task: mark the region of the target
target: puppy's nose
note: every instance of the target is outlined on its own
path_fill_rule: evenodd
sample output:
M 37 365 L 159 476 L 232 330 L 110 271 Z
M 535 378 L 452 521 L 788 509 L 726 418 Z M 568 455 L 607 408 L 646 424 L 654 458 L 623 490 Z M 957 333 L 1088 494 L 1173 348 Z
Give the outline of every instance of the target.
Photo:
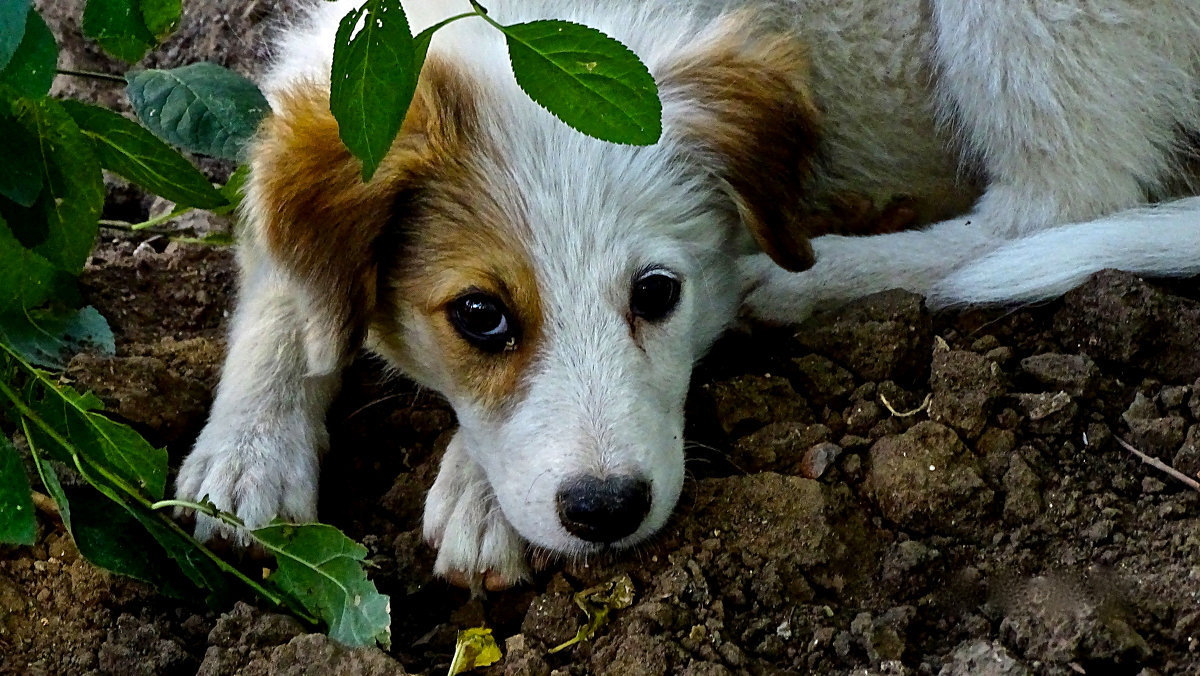
M 589 542 L 608 543 L 614 542 L 636 532 L 649 510 L 651 502 L 651 486 L 649 482 L 639 478 L 628 476 L 617 476 L 604 478 L 582 475 L 565 480 L 556 495 L 557 511 L 560 521 L 566 530 L 578 537 Z

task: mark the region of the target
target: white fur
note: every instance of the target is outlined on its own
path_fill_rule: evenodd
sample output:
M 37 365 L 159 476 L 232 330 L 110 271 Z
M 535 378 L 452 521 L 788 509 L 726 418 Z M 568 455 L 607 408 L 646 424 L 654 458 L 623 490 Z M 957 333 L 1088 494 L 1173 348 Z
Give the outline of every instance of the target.
M 669 93 L 664 101 L 665 141 L 641 150 L 594 141 L 568 129 L 524 97 L 513 82 L 501 38 L 478 20 L 460 21 L 438 34 L 431 49 L 470 73 L 484 95 L 486 147 L 495 148 L 495 163 L 476 167 L 502 210 L 524 226 L 513 231 L 534 265 L 546 323 L 538 355 L 514 404 L 497 414 L 454 385 L 451 365 L 438 363 L 432 330 L 414 318 L 399 318 L 398 341 L 372 334 L 367 346 L 450 400 L 461 422 L 427 502 L 425 532 L 440 547 L 437 572 L 496 573 L 512 581 L 525 577 L 524 542 L 569 555 L 597 549 L 567 532 L 555 516 L 554 493 L 563 480 L 578 473 L 644 475 L 653 481 L 652 510 L 640 529 L 617 546 L 644 540 L 666 521 L 682 484 L 682 408 L 692 364 L 740 311 L 767 321 L 790 322 L 872 292 L 901 287 L 928 295 L 933 306 L 1034 301 L 1060 294 L 1107 266 L 1160 276 L 1200 274 L 1200 197 L 1146 207 L 1183 186 L 1181 131 L 1200 132 L 1200 4 L 1184 0 L 1146 4 L 1123 0 L 933 0 L 780 0 L 770 3 L 777 18 L 811 45 L 814 97 L 825 116 L 819 173 L 806 187 L 814 198 L 847 189 L 882 199 L 901 194 L 973 209 L 918 231 L 860 238 L 829 236 L 815 240 L 816 266 L 801 274 L 787 273 L 751 249 L 710 175 L 690 163 L 671 130 L 693 103 Z M 209 497 L 257 526 L 276 514 L 303 520 L 314 518 L 317 456 L 325 441 L 322 418 L 337 378 L 310 367 L 327 359 L 304 335 L 305 294 L 271 263 L 249 254 L 224 377 L 207 427 L 180 472 L 179 494 Z M 577 20 L 624 40 L 654 70 L 697 42 L 725 2 L 513 1 L 488 3 L 501 22 L 550 17 Z M 342 0 L 317 6 L 310 20 L 287 33 L 265 87 L 271 99 L 299 81 L 327 82 L 335 23 L 358 2 Z M 627 306 L 631 276 L 648 265 L 667 268 L 684 280 L 682 302 L 670 319 L 658 325 L 630 325 Z M 455 2 L 406 2 L 414 31 L 462 9 Z M 213 524 L 202 520 L 199 535 L 213 534 Z

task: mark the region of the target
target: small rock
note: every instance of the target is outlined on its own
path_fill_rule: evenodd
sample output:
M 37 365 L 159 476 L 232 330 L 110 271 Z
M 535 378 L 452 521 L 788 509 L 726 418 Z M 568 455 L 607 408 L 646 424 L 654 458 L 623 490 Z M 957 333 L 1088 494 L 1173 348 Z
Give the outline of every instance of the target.
M 881 407 L 873 401 L 866 401 L 853 403 L 845 412 L 846 433 L 861 436 L 867 434 L 881 415 Z
M 531 642 L 524 634 L 518 634 L 505 639 L 505 646 L 503 666 L 503 673 L 507 676 L 549 676 L 550 668 L 544 657 L 544 649 L 535 642 Z
M 675 534 L 665 534 L 685 542 L 699 542 L 720 533 L 722 549 L 734 556 L 749 556 L 774 563 L 781 586 L 778 598 L 759 598 L 755 601 L 769 608 L 796 601 L 809 602 L 813 595 L 812 583 L 826 588 L 842 585 L 857 586 L 874 570 L 862 562 L 872 560 L 879 545 L 878 534 L 844 485 L 829 485 L 805 478 L 766 473 L 695 481 L 691 511 L 680 519 Z
M 1161 412 L 1153 400 L 1147 397 L 1140 391 L 1135 394 L 1134 400 L 1122 415 L 1127 422 L 1130 420 L 1144 420 L 1157 418 L 1161 416 Z
M 1049 353 L 1032 356 L 1021 361 L 1021 369 L 1031 376 L 1039 383 L 1052 389 L 1064 391 L 1072 397 L 1077 398 L 1094 396 L 1100 373 L 1094 362 L 1085 355 L 1070 355 Z
M 739 467 L 749 472 L 772 471 L 789 474 L 803 472 L 803 465 L 811 447 L 830 440 L 831 432 L 825 425 L 811 425 L 795 422 L 780 422 L 769 424 L 757 431 L 736 441 L 734 460 Z
M 521 633 L 540 641 L 548 646 L 557 646 L 575 636 L 578 626 L 585 619 L 572 599 L 573 594 L 568 592 L 542 594 L 533 600 L 521 624 Z
M 885 517 L 902 527 L 924 532 L 956 534 L 973 527 L 992 502 L 994 495 L 979 476 L 979 468 L 974 458 L 951 429 L 938 423 L 926 421 L 918 424 L 902 435 L 882 438 L 873 445 L 864 486 Z
M 801 326 L 795 337 L 804 347 L 819 353 L 840 364 L 863 379 L 877 382 L 888 379 L 911 383 L 920 381 L 926 372 L 927 359 L 932 343 L 932 322 L 922 297 L 905 291 L 895 290 L 871 295 L 841 309 L 831 315 L 817 317 Z
M 1157 396 L 1157 400 L 1163 409 L 1173 409 L 1181 407 L 1187 400 L 1191 390 L 1188 386 L 1167 386 L 1162 389 Z
M 643 634 L 623 635 L 621 642 L 613 641 L 593 653 L 591 663 L 593 673 L 605 676 L 626 676 L 630 674 L 644 674 L 648 676 L 666 676 L 674 672 L 674 666 L 677 661 L 684 659 L 683 651 L 677 646 L 671 644 L 663 637 Z
M 963 642 L 954 650 L 947 662 L 938 673 L 938 676 L 1030 676 L 1032 672 L 1013 658 L 1004 646 L 997 642 L 976 639 Z
M 905 540 L 895 544 L 889 549 L 882 562 L 881 581 L 898 590 L 902 588 L 909 590 L 920 588 L 925 584 L 928 566 L 942 555 L 939 551 L 928 546 L 919 540 Z
M 998 365 L 973 352 L 940 350 L 933 353 L 930 381 L 932 392 L 929 408 L 929 419 L 951 426 L 969 440 L 978 437 L 985 427 L 996 400 L 1004 391 L 1000 369 Z
M 1006 366 L 1012 360 L 1015 355 L 1013 348 L 1006 346 L 1000 346 L 989 351 L 984 354 L 984 358 L 988 360 L 996 363 L 1001 366 Z
M 358 676 L 402 676 L 407 673 L 401 664 L 376 647 L 348 648 L 321 634 L 306 634 L 293 639 L 288 643 L 273 649 L 270 655 L 267 676 L 315 676 L 319 674 L 354 674 Z
M 971 346 L 971 350 L 977 353 L 984 354 L 1001 346 L 999 339 L 995 335 L 989 334 L 981 337 L 973 342 Z
M 823 476 L 827 470 L 838 458 L 842 452 L 842 448 L 836 444 L 829 442 L 822 442 L 808 449 L 800 466 L 800 475 L 810 479 L 817 479 Z
M 1185 440 L 1175 455 L 1171 464 L 1177 470 L 1189 476 L 1194 477 L 1200 476 L 1200 424 L 1190 426 Z
M 1006 521 L 1013 523 L 1028 523 L 1042 513 L 1044 506 L 1041 491 L 1041 481 L 1025 461 L 1018 455 L 1013 455 L 1010 460 L 1009 467 L 1003 478 L 1003 482 L 1006 492 L 1003 515 Z
M 1029 429 L 1036 434 L 1070 434 L 1073 430 L 1073 424 L 1079 412 L 1079 407 L 1066 392 L 1052 393 L 1020 394 L 1015 395 L 1022 407 L 1029 421 Z
M 1145 453 L 1162 458 L 1172 457 L 1179 449 L 1187 435 L 1187 422 L 1183 417 L 1176 415 L 1148 418 L 1136 417 L 1127 410 L 1123 416 L 1130 429 L 1130 443 Z
M 1084 284 L 1064 296 L 1062 309 L 1055 316 L 1054 329 L 1067 351 L 1084 350 L 1092 357 L 1137 367 L 1171 381 L 1190 381 L 1200 377 L 1200 350 L 1194 349 L 1200 342 L 1200 302 L 1182 297 L 1171 297 L 1135 275 L 1109 269 L 1096 274 Z
M 118 673 L 133 676 L 153 676 L 157 674 L 179 672 L 189 665 L 194 668 L 195 664 L 180 643 L 172 638 L 163 636 L 159 628 L 153 624 L 147 624 L 128 614 L 122 614 L 117 620 L 116 627 L 108 631 L 108 639 L 100 646 L 98 657 L 100 667 L 107 673 Z
M 1002 478 L 1009 468 L 1011 458 L 1016 446 L 1016 435 L 1012 430 L 988 427 L 975 443 L 976 454 L 981 458 L 981 467 L 984 477 L 992 486 L 1002 482 Z
M 714 383 L 705 388 L 713 403 L 722 430 L 731 437 L 737 437 L 754 431 L 771 422 L 812 422 L 812 414 L 805 400 L 796 393 L 786 378 L 746 375 Z
M 817 406 L 831 405 L 848 397 L 855 389 L 853 374 L 821 355 L 810 354 L 792 360 L 793 372 L 793 384 L 802 394 Z
M 1157 494 L 1162 492 L 1166 486 L 1162 481 L 1156 478 L 1147 476 L 1142 479 L 1142 492 L 1146 494 Z

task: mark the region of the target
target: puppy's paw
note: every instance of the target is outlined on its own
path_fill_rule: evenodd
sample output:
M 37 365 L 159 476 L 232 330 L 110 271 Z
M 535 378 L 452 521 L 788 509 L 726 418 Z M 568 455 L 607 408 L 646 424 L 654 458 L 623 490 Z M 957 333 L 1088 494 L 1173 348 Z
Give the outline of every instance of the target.
M 525 543 L 504 516 L 480 467 L 463 450 L 460 439 L 457 435 L 448 447 L 438 476 L 427 497 L 424 519 L 424 536 L 438 551 L 434 572 L 454 584 L 471 588 L 475 593 L 485 589 L 493 591 L 514 586 L 531 578 L 525 556 Z
M 316 450 L 308 440 L 264 433 L 262 429 L 236 430 L 210 424 L 202 433 L 194 449 L 181 466 L 176 482 L 176 497 L 197 502 L 206 496 L 219 509 L 236 515 L 251 529 L 266 525 L 275 517 L 294 522 L 316 521 L 318 466 Z M 195 536 L 200 541 L 224 540 L 239 548 L 246 548 L 251 543 L 246 533 L 204 514 L 196 514 Z

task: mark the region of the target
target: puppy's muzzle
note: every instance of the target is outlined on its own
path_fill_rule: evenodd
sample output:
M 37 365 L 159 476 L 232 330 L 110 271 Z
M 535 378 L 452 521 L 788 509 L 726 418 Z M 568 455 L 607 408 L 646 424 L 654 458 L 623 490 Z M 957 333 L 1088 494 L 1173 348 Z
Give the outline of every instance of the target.
M 562 483 L 556 495 L 557 513 L 561 523 L 567 531 L 585 541 L 606 544 L 618 541 L 636 532 L 649 512 L 651 504 L 651 484 L 640 477 L 618 476 L 605 478 L 583 475 L 570 478 Z

